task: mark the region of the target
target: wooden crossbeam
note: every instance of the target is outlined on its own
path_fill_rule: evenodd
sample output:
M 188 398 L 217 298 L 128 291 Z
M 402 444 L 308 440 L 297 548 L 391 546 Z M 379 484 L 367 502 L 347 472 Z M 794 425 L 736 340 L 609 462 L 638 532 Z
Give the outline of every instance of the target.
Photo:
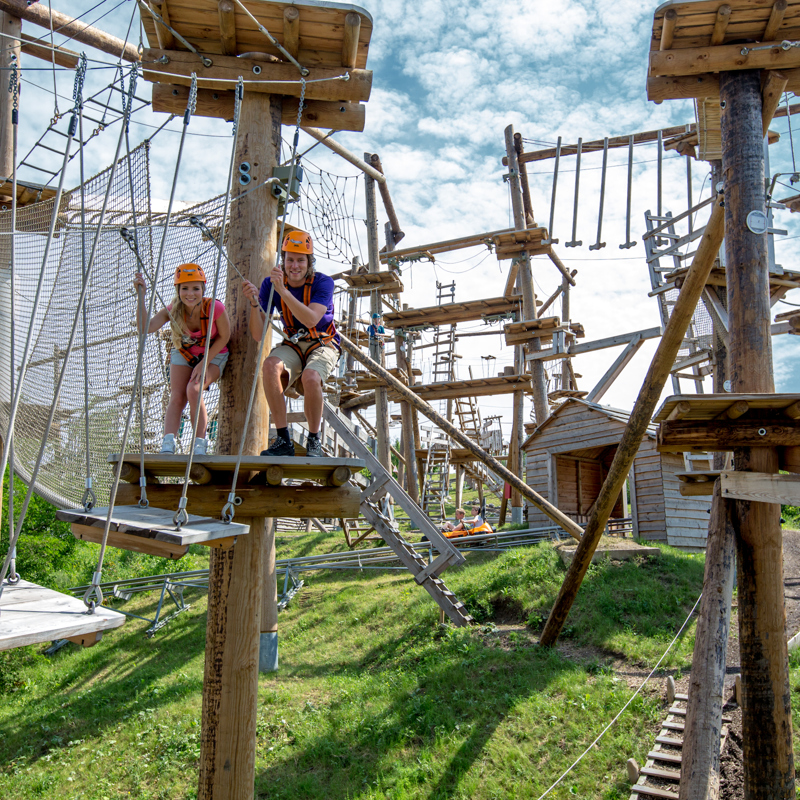
M 710 72 L 725 72 L 756 69 L 791 69 L 800 67 L 800 53 L 795 47 L 784 51 L 778 41 L 769 49 L 749 49 L 747 45 L 739 44 L 657 51 L 650 51 L 649 56 L 649 77 L 663 76 L 667 77 L 701 75 Z

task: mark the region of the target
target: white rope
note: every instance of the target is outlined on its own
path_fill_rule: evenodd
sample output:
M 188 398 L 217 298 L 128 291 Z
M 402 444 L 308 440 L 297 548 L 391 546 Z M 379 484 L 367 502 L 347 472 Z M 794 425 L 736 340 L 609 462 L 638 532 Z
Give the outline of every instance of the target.
M 10 444 L 13 440 L 16 417 L 24 383 L 26 378 L 36 319 L 40 303 L 45 273 L 60 208 L 66 169 L 69 159 L 69 153 L 76 127 L 71 123 L 68 130 L 65 152 L 56 192 L 53 202 L 53 208 L 32 309 L 16 389 L 13 394 L 6 432 L 3 443 L 3 451 L 0 460 L 0 495 L 1 497 L 5 471 L 8 464 Z M 2 594 L 2 580 L 6 573 L 9 559 L 7 557 L 0 575 L 0 597 Z M 16 163 L 14 169 L 14 180 L 16 183 Z M 12 235 L 12 243 L 16 235 Z M 17 66 L 15 60 L 12 65 Z M 12 70 L 12 76 L 16 71 Z
M 9 527 L 9 553 L 10 557 L 8 583 L 12 585 L 19 582 L 20 577 L 16 570 L 16 546 L 12 545 L 14 538 L 15 517 L 14 512 L 14 444 L 12 439 L 9 443 L 9 496 L 8 505 Z M 11 300 L 10 317 L 10 338 L 9 345 L 11 370 L 9 374 L 10 392 L 13 397 L 14 390 L 15 356 L 15 286 L 16 238 L 12 235 L 10 242 L 10 296 Z M 18 139 L 18 108 L 19 86 L 17 69 L 12 69 L 8 90 L 12 95 L 12 164 L 16 164 Z M 16 232 L 17 204 L 17 171 L 13 168 L 12 177 L 12 208 L 11 223 L 12 233 Z M 16 66 L 16 56 L 12 52 L 12 66 Z M 2 502 L 0 502 L 0 519 L 2 519 Z M 0 478 L 0 488 L 3 483 Z
M 244 80 L 245 88 L 249 85 L 260 85 L 264 84 L 275 85 L 291 85 L 319 83 L 333 81 L 340 81 L 347 82 L 352 78 L 348 72 L 344 74 L 330 77 L 307 80 L 302 79 L 298 80 L 254 80 L 252 79 Z M 201 76 L 197 79 L 199 84 L 204 81 L 210 82 L 213 84 L 225 83 L 238 84 L 239 79 L 213 78 L 205 78 Z M 172 77 L 186 80 L 186 74 L 174 73 L 158 70 L 146 70 L 152 75 L 156 75 L 160 77 Z M 154 61 L 149 63 L 159 63 Z
M 138 385 L 141 380 L 142 369 L 147 332 L 154 308 L 156 292 L 152 289 L 145 319 L 141 321 L 137 359 L 137 368 L 122 439 L 120 445 L 120 456 L 117 463 L 109 499 L 109 504 L 96 571 L 93 575 L 91 584 L 84 596 L 84 602 L 92 612 L 96 603 L 90 599 L 93 593 L 101 605 L 104 596 L 100 587 L 104 558 L 111 521 L 124 462 L 124 455 L 127 444 Z M 183 121 L 184 125 L 176 160 L 176 164 L 160 246 L 153 278 L 153 288 L 157 284 L 163 262 L 172 211 L 185 141 L 185 134 L 196 104 L 197 84 L 193 74 L 188 102 Z M 127 111 L 129 115 L 134 95 L 135 83 L 132 76 L 132 84 Z M 121 147 L 124 125 L 119 144 Z M 136 64 L 132 72 L 135 77 Z
M 702 597 L 701 593 L 679 630 L 651 671 L 634 693 L 616 715 L 584 751 L 544 793 L 536 800 L 543 800 L 580 762 L 591 750 L 603 736 L 615 723 L 641 691 L 656 671 L 682 633 L 692 617 Z
M 222 521 L 231 522 L 235 514 L 236 490 L 240 466 L 243 455 L 245 442 L 260 372 L 258 366 L 254 371 L 246 415 L 242 429 L 241 437 L 229 495 L 221 513 Z M 293 143 L 293 147 L 290 172 L 287 187 L 287 192 L 278 243 L 278 248 L 282 246 L 286 222 L 289 210 L 289 198 L 295 175 L 297 161 L 296 157 L 299 139 L 299 134 L 305 97 L 305 80 L 301 79 L 302 85 Z M 272 314 L 272 307 L 275 288 L 274 283 L 270 280 L 270 291 L 264 318 L 256 364 L 261 366 L 266 340 L 266 336 Z M 276 267 L 280 260 L 281 249 L 276 249 Z
M 186 510 L 188 489 L 196 439 L 200 416 L 200 406 L 204 402 L 203 397 L 211 339 L 211 333 L 214 323 L 214 314 L 222 262 L 223 246 L 230 202 L 231 188 L 239 134 L 241 106 L 243 99 L 243 81 L 241 77 L 235 93 L 233 128 L 233 139 L 224 205 L 220 227 L 217 260 L 211 299 L 210 316 L 207 326 L 198 395 L 192 427 L 192 433 L 181 495 L 176 513 L 173 519 L 178 531 L 188 520 L 188 514 Z

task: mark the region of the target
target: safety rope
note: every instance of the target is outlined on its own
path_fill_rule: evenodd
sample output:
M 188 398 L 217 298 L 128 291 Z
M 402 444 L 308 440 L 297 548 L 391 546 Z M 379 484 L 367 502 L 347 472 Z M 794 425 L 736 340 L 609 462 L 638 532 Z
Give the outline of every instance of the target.
M 178 531 L 188 520 L 188 514 L 186 510 L 188 489 L 200 416 L 200 406 L 203 401 L 203 394 L 208 363 L 208 358 L 211 342 L 211 333 L 214 323 L 214 314 L 222 262 L 222 244 L 225 239 L 225 227 L 227 223 L 231 191 L 238 141 L 241 107 L 243 99 L 243 80 L 241 77 L 235 93 L 235 99 L 232 135 L 233 139 L 225 199 L 220 228 L 218 253 L 213 286 L 211 294 L 212 305 L 206 333 L 197 401 L 192 426 L 191 444 L 189 450 L 181 495 L 173 521 Z
M 12 171 L 12 207 L 10 257 L 10 328 L 9 347 L 11 368 L 9 373 L 10 391 L 13 397 L 14 389 L 15 361 L 15 279 L 17 195 L 17 172 L 16 167 L 18 136 L 18 110 L 19 86 L 16 53 L 11 53 L 11 72 L 8 90 L 12 95 L 12 163 L 14 167 Z M 9 546 L 10 562 L 9 566 L 8 583 L 13 585 L 19 582 L 20 577 L 16 570 L 16 546 L 13 542 L 15 521 L 14 508 L 14 445 L 13 440 L 9 442 L 9 482 L 8 486 Z M 0 502 L 0 520 L 2 517 L 2 502 Z
M 543 800 L 581 761 L 594 747 L 597 743 L 614 724 L 638 695 L 651 678 L 683 632 L 690 621 L 702 598 L 701 593 L 679 630 L 656 664 L 641 684 L 616 715 L 583 752 L 561 775 L 537 800 Z
M 309 70 L 301 65 L 289 52 L 286 48 L 281 45 L 244 5 L 240 0 L 233 0 L 255 24 L 260 32 L 266 36 L 272 45 L 278 49 L 281 54 L 295 66 L 298 68 L 303 79 L 309 75 Z
M 86 458 L 85 469 L 85 490 L 81 501 L 85 511 L 90 511 L 96 504 L 97 498 L 92 485 L 90 446 L 89 386 L 88 333 L 87 305 L 85 299 L 82 307 L 83 337 L 84 403 L 85 453 Z M 86 231 L 85 172 L 84 149 L 82 145 L 79 149 L 80 190 L 81 214 L 81 256 L 82 274 L 85 275 L 87 259 L 86 246 Z M 79 139 L 83 144 L 83 105 L 82 92 L 84 79 L 82 75 L 79 83 L 77 79 L 73 94 L 73 99 L 78 115 L 78 131 Z M 80 61 L 85 65 L 87 56 L 82 52 Z
M 163 262 L 172 211 L 188 125 L 195 110 L 197 97 L 197 83 L 196 76 L 193 72 L 187 106 L 183 119 L 183 125 L 169 200 L 164 222 L 164 227 L 153 277 L 153 284 L 145 319 L 141 321 L 135 378 L 120 446 L 120 456 L 116 466 L 110 493 L 108 510 L 103 532 L 97 567 L 92 577 L 92 581 L 83 598 L 91 614 L 95 607 L 95 601 L 91 599 L 93 593 L 99 605 L 103 603 L 103 594 L 100 586 L 104 559 L 114 506 L 121 476 L 134 407 L 137 388 L 141 380 L 146 336 L 153 313 L 156 294 L 155 290 L 160 274 Z M 131 91 L 129 98 L 131 105 L 127 108 L 129 113 L 135 91 Z M 120 147 L 124 134 L 124 129 L 120 137 Z M 135 88 L 133 79 L 131 89 Z
M 222 521 L 231 522 L 235 513 L 237 481 L 244 450 L 245 440 L 247 433 L 260 371 L 257 367 L 253 374 L 247 410 L 242 430 L 238 452 L 232 479 L 231 488 L 221 514 Z M 290 172 L 288 182 L 287 196 L 285 200 L 280 232 L 278 239 L 278 248 L 280 248 L 284 237 L 286 222 L 289 210 L 289 196 L 295 175 L 297 163 L 296 159 L 302 115 L 304 107 L 306 82 L 301 79 L 302 83 L 294 136 Z M 266 341 L 266 335 L 272 315 L 272 307 L 274 295 L 274 284 L 270 280 L 270 290 L 264 318 L 256 364 L 261 365 Z M 276 267 L 280 261 L 280 250 L 276 249 Z
M 791 111 L 789 101 L 788 92 L 784 92 L 784 98 L 786 109 L 786 113 L 789 131 L 789 137 L 791 151 L 793 172 L 797 174 L 797 169 L 796 165 L 791 118 Z
M 45 244 L 41 267 L 33 302 L 26 340 L 22 355 L 16 389 L 12 395 L 12 399 L 0 463 L 0 497 L 2 497 L 3 481 L 10 454 L 9 448 L 13 438 L 17 413 L 27 372 L 34 331 L 41 298 L 45 274 L 60 208 L 66 171 L 70 156 L 70 150 L 76 127 L 74 112 L 68 130 L 63 161 L 56 190 L 48 233 Z M 11 76 L 17 76 L 17 67 L 16 60 L 12 60 Z M 2 582 L 9 564 L 5 563 L 0 576 Z M 12 110 L 12 115 L 18 116 L 18 106 Z M 16 165 L 14 165 L 14 181 L 16 178 Z M 0 595 L 2 594 L 2 586 L 0 582 Z M 18 79 L 14 78 L 18 88 Z M 76 72 L 76 82 L 78 77 Z
M 81 297 L 77 307 L 68 344 L 65 352 L 63 364 L 55 387 L 53 400 L 43 434 L 40 448 L 16 525 L 9 550 L 0 573 L 0 597 L 2 594 L 3 586 L 2 582 L 10 569 L 11 561 L 33 493 L 54 419 L 67 369 L 69 358 L 74 345 L 77 328 L 88 288 L 91 261 L 84 275 Z M 77 129 L 79 100 L 76 99 L 69 126 L 69 138 L 65 153 L 68 158 L 72 139 Z M 79 65 L 75 78 L 75 94 L 78 99 L 82 90 L 85 62 Z M 110 181 L 92 253 L 93 258 L 97 241 L 101 227 L 111 186 Z M 17 402 L 21 392 L 24 378 L 20 377 L 15 396 Z M 35 312 L 31 318 L 31 330 L 34 326 Z M 44 260 L 41 274 L 44 274 L 46 260 Z M 118 147 L 114 168 L 120 151 Z M 44 252 L 48 252 L 49 239 Z M 51 225 L 50 238 L 54 234 Z M 54 212 L 59 208 L 57 202 Z M 63 175 L 60 181 L 60 187 L 63 181 Z

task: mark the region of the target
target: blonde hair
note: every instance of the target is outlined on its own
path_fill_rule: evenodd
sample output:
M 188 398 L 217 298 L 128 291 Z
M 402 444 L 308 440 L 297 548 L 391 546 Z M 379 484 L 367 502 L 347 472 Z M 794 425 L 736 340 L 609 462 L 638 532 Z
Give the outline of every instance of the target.
M 169 313 L 169 317 L 171 332 L 171 339 L 173 348 L 179 350 L 192 340 L 185 319 L 187 307 L 180 298 L 178 288 L 176 286 L 176 293 L 170 305 Z

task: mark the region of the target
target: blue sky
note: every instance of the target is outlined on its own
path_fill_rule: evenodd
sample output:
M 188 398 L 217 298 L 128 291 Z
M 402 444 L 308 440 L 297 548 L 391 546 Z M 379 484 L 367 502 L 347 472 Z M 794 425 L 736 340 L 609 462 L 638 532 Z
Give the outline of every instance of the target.
M 375 20 L 369 60 L 374 79 L 365 132 L 337 134 L 336 138 L 357 154 L 380 153 L 408 246 L 508 227 L 511 221 L 507 186 L 503 181 L 503 129 L 509 124 L 522 133 L 528 150 L 554 143 L 559 135 L 566 144 L 695 121 L 690 101 L 647 102 L 645 76 L 654 4 L 620 0 L 613 3 L 584 0 L 528 0 L 520 4 L 483 0 L 466 3 L 449 0 L 366 0 L 360 4 Z M 599 199 L 600 155 L 585 154 L 582 162 L 578 234 L 584 246 L 566 249 L 572 226 L 574 156 L 561 160 L 554 229 L 560 257 L 579 272 L 572 296 L 572 319 L 583 323 L 589 340 L 659 325 L 656 300 L 646 295 L 650 288 L 643 249 L 644 212 L 656 204 L 656 145 L 636 147 L 630 235 L 639 244 L 624 251 L 628 151 L 616 150 L 610 154 L 603 231 L 606 248 L 594 253 L 587 246 L 595 240 Z M 435 281 L 456 281 L 457 300 L 500 295 L 508 266 L 480 249 L 444 255 L 435 265 L 419 264 L 404 270 L 405 302 L 416 307 L 435 303 Z M 230 125 L 220 120 L 194 118 L 177 194 L 184 201 L 199 201 L 223 191 L 230 150 Z M 53 114 L 53 75 L 29 71 L 22 101 L 22 117 L 26 143 L 36 139 Z M 482 375 L 511 363 L 511 350 L 500 344 L 500 337 L 476 337 L 459 342 L 459 377 Z M 601 402 L 625 408 L 632 405 L 656 344 L 647 343 Z M 109 11 L 96 25 L 124 39 L 133 13 L 132 40 L 138 41 L 138 16 L 132 0 L 108 0 L 86 16 L 87 23 Z M 153 195 L 167 198 L 179 135 L 166 129 L 153 141 Z M 800 392 L 797 338 L 784 336 L 774 338 L 776 389 Z M 664 207 L 677 214 L 687 209 L 686 159 L 665 153 Z M 529 164 L 536 220 L 548 224 L 553 160 Z M 574 359 L 581 388 L 591 389 L 620 351 L 607 350 Z M 789 269 L 797 268 L 795 254 L 800 230 L 788 212 L 779 212 L 777 226 L 789 229 L 789 238 L 776 242 L 777 260 Z M 773 123 L 783 140 L 771 149 L 772 172 L 793 170 L 786 119 Z M 354 175 L 357 171 L 320 146 L 307 155 L 311 164 L 339 175 Z M 558 285 L 561 277 L 546 259 L 533 262 L 538 296 L 547 297 Z M 92 162 L 98 169 L 110 161 L 117 138 L 113 128 L 92 141 Z M 137 143 L 166 119 L 147 110 L 138 114 L 130 134 Z M 692 162 L 692 190 L 695 201 L 709 192 L 707 164 Z M 75 16 L 96 5 L 96 0 L 52 0 L 53 7 Z M 88 82 L 97 90 L 113 78 L 114 68 L 96 64 Z M 506 398 L 488 398 L 480 404 L 485 414 L 507 412 Z M 56 77 L 59 93 L 71 96 L 72 74 L 63 71 Z M 364 217 L 361 196 L 351 206 L 357 220 Z M 25 57 L 23 67 L 44 67 L 44 63 Z M 138 94 L 149 98 L 149 85 L 141 81 Z M 354 251 L 367 252 L 363 243 L 351 242 Z M 341 267 L 332 261 L 322 268 L 337 272 Z M 40 35 L 45 32 L 26 24 L 27 33 Z M 364 226 L 356 222 L 352 235 L 360 236 Z M 799 291 L 786 299 L 800 304 Z M 302 134 L 301 149 L 313 143 Z M 109 63 L 109 56 L 87 53 Z M 58 100 L 62 113 L 70 103 Z

